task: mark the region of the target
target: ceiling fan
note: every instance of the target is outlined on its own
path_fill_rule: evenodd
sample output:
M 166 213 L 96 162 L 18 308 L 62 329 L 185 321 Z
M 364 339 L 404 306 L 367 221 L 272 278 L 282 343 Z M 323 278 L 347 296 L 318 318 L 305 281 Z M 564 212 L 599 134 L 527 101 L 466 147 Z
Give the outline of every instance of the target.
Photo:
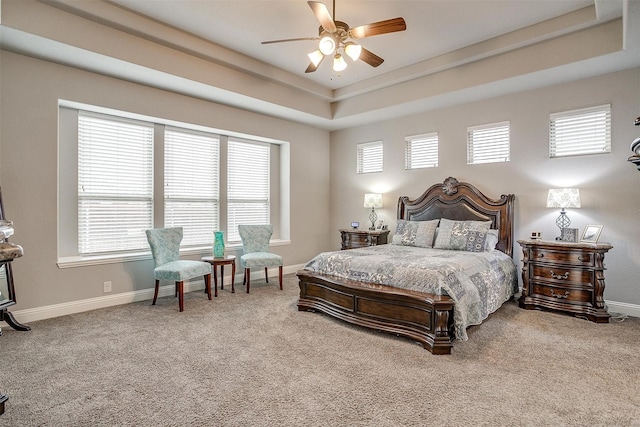
M 304 73 L 314 72 L 326 56 L 332 56 L 334 60 L 332 69 L 337 72 L 342 71 L 347 68 L 347 63 L 344 58 L 344 53 L 354 61 L 360 60 L 374 67 L 380 66 L 385 60 L 351 40 L 406 30 L 406 23 L 402 17 L 385 20 L 351 28 L 344 22 L 335 20 L 335 0 L 333 0 L 333 19 L 324 3 L 317 1 L 311 1 L 307 2 L 321 25 L 319 29 L 319 36 L 266 41 L 261 42 L 265 44 L 309 40 L 319 40 L 318 49 L 308 54 L 311 62 Z

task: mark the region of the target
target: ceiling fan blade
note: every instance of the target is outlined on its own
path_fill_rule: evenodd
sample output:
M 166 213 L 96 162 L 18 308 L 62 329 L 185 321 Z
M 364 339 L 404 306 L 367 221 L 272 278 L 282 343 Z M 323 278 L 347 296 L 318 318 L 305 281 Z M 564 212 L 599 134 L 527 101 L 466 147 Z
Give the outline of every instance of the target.
M 359 60 L 360 60 L 368 64 L 373 67 L 377 67 L 383 63 L 384 61 L 385 60 L 363 47 L 360 54 Z
M 368 24 L 356 27 L 350 29 L 349 34 L 352 38 L 361 38 L 378 35 L 406 30 L 406 24 L 403 18 L 400 17 Z
M 337 29 L 329 11 L 324 3 L 316 1 L 308 1 L 308 3 L 322 27 L 327 31 L 331 33 L 335 32 Z
M 315 72 L 322 61 L 316 65 L 315 66 L 313 62 L 310 62 L 306 70 L 305 69 L 305 73 L 308 73 Z
M 262 44 L 269 44 L 287 42 L 295 41 L 314 40 L 319 40 L 319 37 L 306 37 L 304 38 L 296 38 L 286 39 L 276 40 L 264 41 L 260 43 Z

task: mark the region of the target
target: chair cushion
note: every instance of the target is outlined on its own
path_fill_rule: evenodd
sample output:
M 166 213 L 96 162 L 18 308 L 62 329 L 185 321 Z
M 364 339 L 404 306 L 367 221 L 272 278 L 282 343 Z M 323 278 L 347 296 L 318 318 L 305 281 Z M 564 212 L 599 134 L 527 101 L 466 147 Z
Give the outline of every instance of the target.
M 145 231 L 152 253 L 154 259 L 154 263 L 156 267 L 179 259 L 179 253 L 180 245 L 183 235 L 183 231 L 182 227 L 175 227 L 171 228 L 164 228 L 150 229 Z
M 160 280 L 181 281 L 200 276 L 203 276 L 211 273 L 211 265 L 206 262 L 186 260 L 179 260 L 164 264 L 155 268 L 154 271 L 154 278 Z
M 243 248 L 243 253 L 247 254 L 254 252 L 269 252 L 269 242 L 273 232 L 273 227 L 269 224 L 262 224 L 258 225 L 239 225 L 238 228 L 239 233 L 242 240 Z
M 283 261 L 282 257 L 276 254 L 271 253 L 267 252 L 255 252 L 253 253 L 245 254 L 240 257 L 240 264 L 241 268 L 245 268 L 274 267 L 283 265 Z

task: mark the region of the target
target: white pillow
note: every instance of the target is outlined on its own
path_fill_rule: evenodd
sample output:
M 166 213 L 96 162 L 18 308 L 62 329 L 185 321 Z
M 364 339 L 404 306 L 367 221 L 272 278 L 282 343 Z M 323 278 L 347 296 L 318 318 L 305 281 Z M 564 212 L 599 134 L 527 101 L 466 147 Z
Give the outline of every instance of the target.
M 489 229 L 486 236 L 485 245 L 485 251 L 490 251 L 494 250 L 499 240 L 499 231 L 495 229 Z

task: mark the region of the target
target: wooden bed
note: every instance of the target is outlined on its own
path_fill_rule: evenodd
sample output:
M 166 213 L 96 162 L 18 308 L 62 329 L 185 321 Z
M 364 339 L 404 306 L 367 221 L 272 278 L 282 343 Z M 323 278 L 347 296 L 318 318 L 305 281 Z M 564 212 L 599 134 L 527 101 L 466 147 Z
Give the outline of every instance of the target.
M 297 273 L 300 288 L 299 311 L 318 311 L 357 325 L 403 336 L 417 341 L 434 354 L 450 354 L 454 338 L 452 326 L 454 301 L 446 295 L 438 295 L 402 289 L 384 285 L 356 281 L 300 269 Z M 503 195 L 498 199 L 491 199 L 469 183 L 459 182 L 450 176 L 442 183 L 431 186 L 418 199 L 410 200 L 407 196 L 398 198 L 397 219 L 421 221 L 443 218 L 454 220 L 492 220 L 491 228 L 499 230 L 497 249 L 512 257 L 513 253 L 513 231 L 514 195 Z

